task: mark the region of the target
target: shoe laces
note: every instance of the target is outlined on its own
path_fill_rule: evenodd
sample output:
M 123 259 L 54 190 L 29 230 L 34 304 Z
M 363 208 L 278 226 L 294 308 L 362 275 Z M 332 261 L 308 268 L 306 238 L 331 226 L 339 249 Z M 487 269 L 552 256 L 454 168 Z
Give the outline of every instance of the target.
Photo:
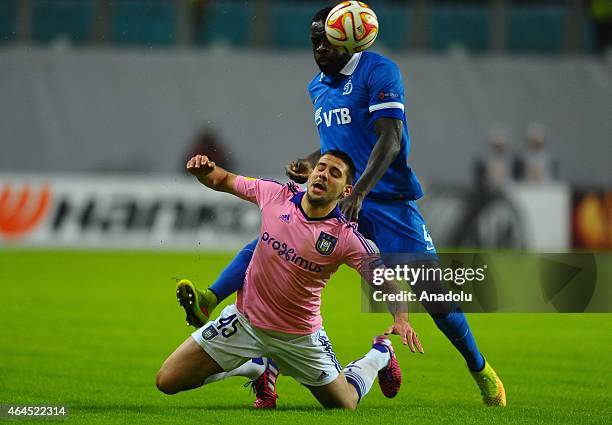
M 268 387 L 268 382 L 269 378 L 267 369 L 261 376 L 254 380 L 250 380 L 246 382 L 243 386 L 245 388 L 250 387 L 249 394 L 253 394 L 259 399 L 274 399 L 278 398 L 278 395 L 269 391 L 267 391 Z

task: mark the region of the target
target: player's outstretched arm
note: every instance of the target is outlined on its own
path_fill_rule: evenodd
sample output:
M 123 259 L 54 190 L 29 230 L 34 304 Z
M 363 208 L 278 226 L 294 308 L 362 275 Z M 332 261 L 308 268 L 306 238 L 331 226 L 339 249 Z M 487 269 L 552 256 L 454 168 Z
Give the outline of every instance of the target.
M 207 156 L 198 154 L 191 158 L 187 163 L 186 167 L 188 172 L 195 176 L 202 184 L 214 190 L 233 194 L 239 196 L 241 196 L 234 191 L 234 186 L 236 175 L 218 166 L 212 161 L 209 160 Z
M 341 201 L 341 205 L 342 211 L 350 221 L 357 221 L 359 211 L 363 200 L 376 185 L 386 172 L 388 168 L 399 153 L 401 149 L 401 140 L 403 128 L 403 124 L 401 120 L 383 117 L 375 120 L 375 128 L 378 138 L 376 143 L 368 160 L 365 170 L 354 186 L 352 193 Z

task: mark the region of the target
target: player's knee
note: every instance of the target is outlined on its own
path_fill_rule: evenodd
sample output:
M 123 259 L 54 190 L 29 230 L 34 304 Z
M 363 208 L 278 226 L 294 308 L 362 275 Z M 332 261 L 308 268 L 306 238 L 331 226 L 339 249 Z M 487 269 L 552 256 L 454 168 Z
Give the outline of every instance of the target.
M 158 390 L 168 395 L 177 394 L 180 390 L 176 384 L 176 380 L 173 378 L 172 374 L 167 372 L 162 368 L 158 373 L 156 377 L 156 385 Z
M 356 410 L 358 403 L 357 401 L 349 401 L 351 402 L 347 402 L 343 409 L 347 410 L 351 410 L 352 411 Z
M 358 404 L 357 400 L 344 400 L 336 407 L 345 410 L 352 410 L 350 411 L 356 410 Z
M 340 400 L 336 400 L 328 405 L 324 406 L 329 409 L 331 409 L 356 410 L 358 403 L 358 398 L 348 397 Z

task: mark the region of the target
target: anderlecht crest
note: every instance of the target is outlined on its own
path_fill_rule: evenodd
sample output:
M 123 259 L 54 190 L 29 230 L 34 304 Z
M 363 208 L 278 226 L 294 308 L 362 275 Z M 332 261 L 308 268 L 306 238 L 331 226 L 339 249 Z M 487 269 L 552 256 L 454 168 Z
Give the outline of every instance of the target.
M 318 252 L 323 255 L 330 255 L 333 251 L 335 247 L 337 242 L 337 238 L 331 235 L 324 232 L 321 232 L 319 236 L 315 246 L 317 251 Z

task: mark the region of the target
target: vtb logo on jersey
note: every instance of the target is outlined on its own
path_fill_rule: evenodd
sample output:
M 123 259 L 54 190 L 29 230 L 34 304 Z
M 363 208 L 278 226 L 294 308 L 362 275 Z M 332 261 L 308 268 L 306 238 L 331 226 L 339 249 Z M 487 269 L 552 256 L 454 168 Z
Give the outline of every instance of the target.
M 351 123 L 350 109 L 346 108 L 340 108 L 332 109 L 326 112 L 322 112 L 322 107 L 315 110 L 315 123 L 318 127 L 321 123 L 325 122 L 326 127 L 330 127 L 334 123 L 339 125 L 343 125 Z
M 325 232 L 321 232 L 315 245 L 316 251 L 323 255 L 330 255 L 333 251 L 336 245 L 338 238 L 335 237 Z

